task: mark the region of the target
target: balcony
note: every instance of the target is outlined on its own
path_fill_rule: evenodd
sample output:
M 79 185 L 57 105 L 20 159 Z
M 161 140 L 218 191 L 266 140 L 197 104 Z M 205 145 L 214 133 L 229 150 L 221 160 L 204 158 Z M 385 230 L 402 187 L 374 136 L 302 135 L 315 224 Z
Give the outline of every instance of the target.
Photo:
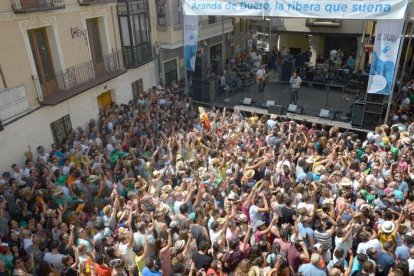
M 17 13 L 26 13 L 42 11 L 60 9 L 64 9 L 65 7 L 65 1 L 63 0 L 12 0 L 12 7 L 14 12 Z
M 116 0 L 78 0 L 79 5 L 83 6 L 92 5 L 103 4 L 112 3 L 116 3 Z
M 54 76 L 47 81 L 43 81 L 38 78 L 34 78 L 34 80 L 40 104 L 45 105 L 55 105 L 104 82 L 114 78 L 126 72 L 126 70 L 123 65 L 121 50 L 113 53 L 105 55 L 103 58 L 103 62 L 99 64 L 94 64 L 91 60 L 83 64 L 77 65 L 55 73 Z

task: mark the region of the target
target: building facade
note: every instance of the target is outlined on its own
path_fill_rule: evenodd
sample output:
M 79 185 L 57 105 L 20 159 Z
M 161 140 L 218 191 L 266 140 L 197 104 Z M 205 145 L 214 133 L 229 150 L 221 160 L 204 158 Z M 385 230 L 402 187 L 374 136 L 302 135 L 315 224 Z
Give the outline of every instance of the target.
M 29 145 L 34 150 L 39 144 L 49 148 L 52 143 L 62 143 L 71 128 L 86 127 L 90 119 L 98 117 L 99 111 L 112 103 L 127 103 L 141 91 L 149 88 L 156 84 L 153 44 L 156 38 L 151 30 L 156 28 L 151 23 L 154 12 L 153 1 L 145 0 L 116 1 L 112 0 L 5 0 L 0 2 L 0 78 L 0 119 L 2 123 L 2 130 L 0 134 L 0 170 L 10 170 L 10 164 L 14 162 L 19 163 L 23 161 L 23 154 Z
M 181 80 L 185 78 L 185 70 L 183 56 L 183 17 L 179 0 L 155 0 L 156 22 L 157 40 L 158 44 L 157 55 L 157 63 L 158 78 L 161 83 L 168 84 L 175 80 Z M 230 35 L 233 30 L 233 19 L 224 17 L 212 16 L 202 16 L 200 18 L 198 44 L 198 55 L 203 57 L 203 64 L 205 73 L 209 69 L 218 71 L 222 70 L 225 60 L 230 54 L 231 49 L 229 45 Z

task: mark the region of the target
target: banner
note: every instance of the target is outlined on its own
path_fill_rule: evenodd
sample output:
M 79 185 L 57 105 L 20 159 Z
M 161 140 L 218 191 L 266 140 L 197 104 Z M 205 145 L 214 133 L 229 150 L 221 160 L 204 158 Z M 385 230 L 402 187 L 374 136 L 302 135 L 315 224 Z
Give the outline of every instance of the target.
M 203 15 L 226 16 L 259 16 L 282 17 L 304 18 L 349 19 L 403 19 L 405 14 L 408 0 L 334 0 L 336 1 L 328 0 L 183 0 L 184 15 Z
M 404 20 L 393 20 L 391 21 L 378 21 L 376 28 L 375 39 L 369 78 L 368 83 L 367 92 L 387 95 L 391 93 L 394 77 L 399 48 L 403 30 Z
M 198 32 L 199 16 L 193 16 L 185 15 L 184 18 L 184 58 L 186 65 L 187 71 L 195 71 L 195 63 L 197 50 Z

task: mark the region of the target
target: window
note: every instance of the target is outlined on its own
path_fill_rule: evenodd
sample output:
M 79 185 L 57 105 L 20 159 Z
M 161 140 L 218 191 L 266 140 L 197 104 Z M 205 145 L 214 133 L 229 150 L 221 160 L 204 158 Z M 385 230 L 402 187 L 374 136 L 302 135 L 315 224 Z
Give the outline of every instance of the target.
M 71 116 L 67 115 L 51 123 L 50 125 L 53 137 L 55 143 L 59 145 L 63 145 L 66 141 L 67 137 L 69 137 L 70 132 L 72 129 L 70 117 Z
M 180 1 L 178 0 L 173 0 L 173 4 L 172 2 L 173 8 L 173 24 L 176 25 L 180 25 L 181 23 L 181 10 Z
M 166 14 L 166 10 L 165 3 L 166 5 L 166 0 L 156 0 L 157 12 L 157 20 L 158 26 L 163 27 L 167 25 Z
M 144 91 L 143 86 L 143 79 L 141 78 L 131 83 L 133 98 L 133 99 L 137 99 L 139 94 L 143 92 Z
M 175 59 L 164 63 L 165 81 L 167 85 L 171 84 L 173 82 L 171 81 L 177 80 L 177 75 L 178 77 L 177 70 L 177 64 Z
M 208 24 L 212 24 L 216 23 L 217 19 L 216 16 L 208 16 Z
M 117 8 L 123 53 L 125 67 L 134 68 L 140 66 L 152 60 L 153 56 L 150 33 L 151 32 L 150 25 L 148 0 L 119 0 Z

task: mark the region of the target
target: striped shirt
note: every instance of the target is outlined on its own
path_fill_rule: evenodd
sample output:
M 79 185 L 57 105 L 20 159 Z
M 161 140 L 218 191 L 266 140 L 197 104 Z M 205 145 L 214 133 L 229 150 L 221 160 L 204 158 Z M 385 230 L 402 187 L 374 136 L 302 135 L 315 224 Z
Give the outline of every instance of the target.
M 332 235 L 331 235 L 325 231 L 324 232 L 320 232 L 317 230 L 315 230 L 314 233 L 314 235 L 317 241 L 317 243 L 319 243 L 323 246 L 325 246 L 330 249 L 331 247 L 332 249 Z

